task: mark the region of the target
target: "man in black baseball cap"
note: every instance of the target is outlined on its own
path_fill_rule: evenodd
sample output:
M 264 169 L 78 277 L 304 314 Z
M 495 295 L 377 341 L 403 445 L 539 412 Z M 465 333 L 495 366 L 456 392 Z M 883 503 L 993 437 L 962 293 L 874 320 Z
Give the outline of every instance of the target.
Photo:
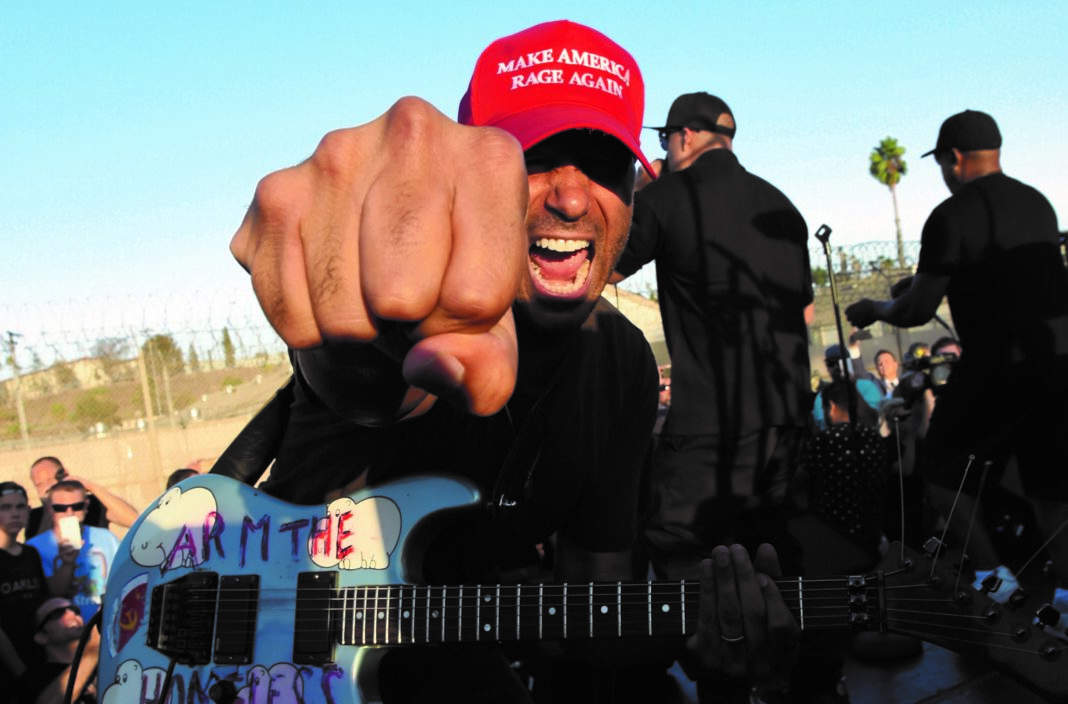
M 708 146 L 730 148 L 736 129 L 734 117 L 730 109 L 722 99 L 706 92 L 696 92 L 681 95 L 673 102 L 669 110 L 666 125 L 659 127 L 647 127 L 658 131 L 661 147 L 666 151 L 669 170 L 680 171 L 690 165 Z M 688 137 L 702 132 L 709 133 L 709 138 L 695 145 Z M 673 143 L 672 137 L 679 133 L 680 139 Z
M 1068 444 L 1063 442 L 1063 430 L 1068 424 L 1068 405 L 1048 403 L 1068 392 L 1068 274 L 1062 258 L 1057 217 L 1048 200 L 1039 191 L 1003 173 L 1000 164 L 1001 133 L 991 115 L 969 109 L 945 120 L 933 152 L 952 195 L 934 210 L 923 227 L 917 271 L 909 288 L 890 302 L 863 299 L 847 307 L 846 315 L 855 326 L 864 327 L 881 320 L 900 327 L 917 326 L 931 319 L 946 295 L 963 353 L 941 394 L 930 421 L 918 470 L 928 483 L 931 503 L 947 517 L 958 486 L 962 491 L 950 530 L 958 540 L 966 534 L 983 472 L 965 470 L 992 461 L 994 478 L 1010 458 L 1015 457 L 1023 492 L 1034 506 L 1039 528 L 1050 540 L 1049 549 L 1056 564 L 1068 565 L 1068 533 L 1057 532 L 1068 517 Z M 976 568 L 992 569 L 998 557 L 987 539 L 972 532 L 969 548 Z M 1046 408 L 1042 413 L 989 413 L 990 408 L 1026 409 Z M 1058 570 L 1058 587 L 1068 591 L 1068 570 Z M 1068 640 L 1063 626 L 1056 635 Z
M 983 111 L 965 110 L 946 119 L 941 126 L 935 148 L 928 151 L 923 156 L 933 155 L 942 170 L 943 179 L 951 193 L 956 193 L 964 184 L 982 176 L 1001 172 L 1000 161 L 1001 133 L 993 117 Z
M 806 319 L 813 298 L 805 219 L 787 196 L 774 185 L 747 170 L 734 152 L 735 118 L 725 101 L 706 92 L 692 92 L 676 97 L 659 132 L 669 169 L 635 194 L 630 234 L 611 281 L 620 281 L 655 259 L 661 315 L 672 362 L 672 399 L 652 461 L 650 510 L 644 534 L 657 575 L 667 580 L 692 579 L 694 558 L 711 550 L 719 541 L 779 544 L 784 561 L 799 555 L 787 538 L 785 500 L 796 454 L 810 423 L 811 385 Z M 717 701 L 748 701 L 749 681 L 698 677 L 701 702 L 714 692 Z M 820 671 L 830 673 L 817 682 L 806 662 L 796 668 L 791 690 L 813 695 L 838 689 L 839 681 L 831 666 Z
M 964 152 L 1001 149 L 1002 136 L 994 119 L 988 113 L 972 110 L 965 110 L 946 119 L 941 126 L 935 147 L 921 156 L 925 157 L 933 154 L 937 155 L 955 149 Z

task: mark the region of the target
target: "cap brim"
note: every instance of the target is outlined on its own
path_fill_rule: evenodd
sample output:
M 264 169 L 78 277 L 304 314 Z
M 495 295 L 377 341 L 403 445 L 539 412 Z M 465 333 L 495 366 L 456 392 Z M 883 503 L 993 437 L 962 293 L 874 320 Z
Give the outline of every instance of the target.
M 56 609 L 63 607 L 68 607 L 72 605 L 71 601 L 65 598 L 59 597 L 52 597 L 41 604 L 37 609 L 35 615 L 36 630 L 40 630 L 49 614 Z
M 921 155 L 921 158 L 924 158 L 928 156 L 936 153 L 937 149 L 937 148 L 928 151 Z
M 490 124 L 508 131 L 519 140 L 524 150 L 556 134 L 573 129 L 594 129 L 615 137 L 629 149 L 649 175 L 656 179 L 656 172 L 649 161 L 642 152 L 639 144 L 635 137 L 630 135 L 623 123 L 609 114 L 586 105 L 550 103 L 502 118 Z

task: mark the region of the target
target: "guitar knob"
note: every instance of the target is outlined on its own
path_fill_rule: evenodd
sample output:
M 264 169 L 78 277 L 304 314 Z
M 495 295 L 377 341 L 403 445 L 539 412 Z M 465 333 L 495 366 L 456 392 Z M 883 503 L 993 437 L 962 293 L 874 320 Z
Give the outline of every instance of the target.
M 1051 627 L 1056 626 L 1060 619 L 1060 613 L 1049 604 L 1043 604 L 1036 612 L 1033 624 L 1038 627 Z

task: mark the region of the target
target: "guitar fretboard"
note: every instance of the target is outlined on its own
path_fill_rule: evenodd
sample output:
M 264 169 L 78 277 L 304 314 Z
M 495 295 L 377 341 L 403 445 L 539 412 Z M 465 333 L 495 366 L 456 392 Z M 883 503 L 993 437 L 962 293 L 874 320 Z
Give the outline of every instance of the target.
M 331 607 L 342 645 L 386 645 L 586 638 L 687 635 L 695 631 L 698 614 L 699 584 L 695 582 L 651 582 L 647 583 L 614 583 L 446 586 L 387 585 L 350 587 L 339 591 Z M 845 578 L 805 585 L 801 580 L 782 581 L 779 586 L 801 627 L 845 627 L 870 617 L 866 585 L 853 585 Z

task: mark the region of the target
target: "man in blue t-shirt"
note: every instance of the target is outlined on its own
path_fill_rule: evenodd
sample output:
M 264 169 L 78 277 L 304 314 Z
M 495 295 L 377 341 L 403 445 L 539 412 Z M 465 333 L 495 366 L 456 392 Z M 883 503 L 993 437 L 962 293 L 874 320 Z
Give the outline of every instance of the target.
M 65 480 L 55 484 L 49 492 L 47 505 L 52 514 L 52 529 L 31 538 L 27 543 L 39 551 L 52 594 L 69 597 L 80 610 L 86 622 L 100 609 L 108 575 L 119 546 L 117 537 L 106 529 L 84 525 L 88 502 L 86 489 L 81 483 L 73 480 Z

